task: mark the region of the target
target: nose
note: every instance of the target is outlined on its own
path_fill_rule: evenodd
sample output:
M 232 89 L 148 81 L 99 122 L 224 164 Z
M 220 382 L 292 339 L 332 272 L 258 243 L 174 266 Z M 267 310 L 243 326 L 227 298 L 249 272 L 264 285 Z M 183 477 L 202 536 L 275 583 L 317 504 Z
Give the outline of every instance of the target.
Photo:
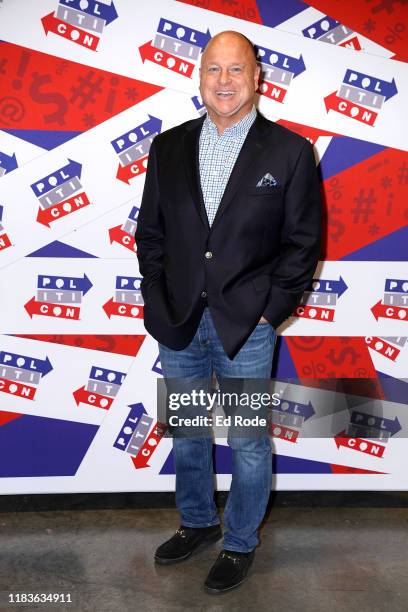
M 219 74 L 219 80 L 220 84 L 227 84 L 230 79 L 230 75 L 227 69 L 226 68 L 222 68 Z

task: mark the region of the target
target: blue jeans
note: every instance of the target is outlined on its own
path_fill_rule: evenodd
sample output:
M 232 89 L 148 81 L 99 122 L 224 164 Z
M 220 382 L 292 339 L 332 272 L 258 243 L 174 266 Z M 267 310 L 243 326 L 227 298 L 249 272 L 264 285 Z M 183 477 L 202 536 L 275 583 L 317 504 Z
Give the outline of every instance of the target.
M 276 335 L 274 328 L 268 323 L 258 324 L 253 332 L 233 360 L 226 355 L 215 330 L 209 309 L 205 308 L 200 324 L 191 343 L 181 351 L 172 350 L 159 343 L 159 350 L 162 370 L 165 378 L 206 379 L 210 381 L 213 370 L 217 377 L 270 379 Z M 270 440 L 266 430 L 264 435 L 256 437 L 243 437 L 231 436 L 229 427 L 228 444 L 232 449 L 232 478 L 230 490 L 224 512 L 224 548 L 231 551 L 250 552 L 259 544 L 257 531 L 265 513 L 272 482 L 272 457 Z M 195 528 L 215 525 L 220 523 L 214 499 L 214 484 L 211 437 L 173 437 L 173 451 L 176 476 L 176 504 L 180 512 L 182 525 Z

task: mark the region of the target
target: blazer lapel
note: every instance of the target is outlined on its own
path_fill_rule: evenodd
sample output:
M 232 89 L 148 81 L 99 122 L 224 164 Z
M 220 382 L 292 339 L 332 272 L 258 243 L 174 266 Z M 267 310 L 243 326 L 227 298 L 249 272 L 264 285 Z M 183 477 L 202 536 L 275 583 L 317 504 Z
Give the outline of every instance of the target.
M 202 193 L 201 187 L 199 165 L 199 140 L 202 124 L 205 118 L 205 115 L 191 126 L 187 127 L 183 140 L 183 158 L 187 179 L 194 203 L 198 213 L 206 229 L 209 229 L 209 224 Z
M 259 111 L 255 120 L 251 127 L 239 153 L 238 157 L 231 173 L 222 198 L 217 210 L 212 226 L 218 223 L 220 218 L 232 200 L 240 184 L 244 179 L 247 172 L 252 164 L 256 162 L 258 154 L 263 147 L 265 133 L 263 132 L 264 120 Z

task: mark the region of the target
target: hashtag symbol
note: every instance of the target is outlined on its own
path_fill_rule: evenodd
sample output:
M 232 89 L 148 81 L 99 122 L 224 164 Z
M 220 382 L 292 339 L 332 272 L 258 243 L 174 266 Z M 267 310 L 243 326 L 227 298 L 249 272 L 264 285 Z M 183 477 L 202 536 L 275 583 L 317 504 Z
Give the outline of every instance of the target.
M 381 0 L 381 2 L 373 7 L 371 10 L 372 13 L 377 13 L 383 10 L 385 10 L 388 14 L 392 14 L 394 11 L 394 5 L 397 1 L 398 2 L 403 5 L 405 5 L 406 4 L 408 0 Z
M 80 108 L 84 108 L 89 103 L 94 103 L 95 101 L 94 94 L 102 92 L 101 84 L 105 78 L 100 76 L 93 80 L 95 74 L 93 71 L 89 71 L 85 77 L 81 76 L 78 79 L 79 83 L 77 86 L 71 87 L 72 95 L 70 101 L 71 103 L 76 101 L 79 97 L 81 99 Z
M 365 194 L 365 189 L 361 188 L 358 196 L 354 198 L 354 202 L 356 203 L 356 207 L 352 209 L 353 219 L 353 223 L 360 223 L 360 216 L 364 217 L 362 222 L 367 223 L 370 215 L 374 213 L 374 208 L 371 207 L 371 204 L 373 204 L 377 201 L 375 197 L 373 188 L 370 188 L 366 197 Z
M 406 162 L 404 161 L 398 172 L 398 180 L 399 184 L 407 184 L 408 182 L 408 168 Z

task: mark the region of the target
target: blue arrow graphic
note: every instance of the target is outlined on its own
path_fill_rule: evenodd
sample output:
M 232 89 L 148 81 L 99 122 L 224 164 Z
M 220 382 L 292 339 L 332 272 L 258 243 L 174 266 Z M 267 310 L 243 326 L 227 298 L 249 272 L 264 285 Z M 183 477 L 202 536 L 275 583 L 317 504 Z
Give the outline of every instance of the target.
M 349 69 L 347 69 L 343 82 L 355 87 L 361 88 L 368 91 L 384 96 L 385 96 L 386 101 L 398 93 L 394 77 L 390 83 L 375 77 Z
M 316 413 L 311 402 L 309 400 L 308 404 L 302 404 L 298 402 L 292 401 L 282 398 L 280 404 L 275 407 L 274 405 L 273 409 L 278 411 L 284 414 L 291 414 L 303 416 L 305 421 Z M 285 408 L 283 409 L 281 404 L 285 404 Z
M 83 0 L 59 0 L 59 3 L 96 17 L 98 17 L 105 20 L 106 24 L 110 23 L 118 17 L 116 9 L 113 2 L 109 5 L 104 4 L 99 1 L 91 0 L 87 0 L 87 5 L 85 9 Z
M 189 28 L 181 24 L 165 19 L 161 18 L 158 26 L 157 31 L 162 34 L 190 44 L 199 47 L 203 49 L 211 38 L 211 34 L 208 28 L 206 32 L 203 32 Z
M 339 298 L 348 288 L 341 275 L 338 281 L 330 279 L 331 280 L 321 279 L 313 279 L 312 284 L 307 291 L 322 293 L 330 293 L 337 294 Z
M 11 156 L 10 156 L 2 152 L 0 152 L 0 166 L 4 168 L 5 168 L 6 172 L 5 171 L 6 174 L 11 171 L 17 168 L 17 161 L 15 153 Z
M 54 171 L 54 172 L 43 178 L 38 179 L 31 187 L 36 197 L 43 195 L 49 191 L 75 177 L 81 178 L 82 165 L 74 161 L 69 159 L 68 164 Z
M 353 411 L 351 415 L 350 421 L 354 424 L 372 428 L 377 428 L 383 430 L 389 431 L 393 435 L 402 429 L 399 421 L 397 417 L 393 419 L 387 419 L 383 417 L 379 417 L 357 411 Z
M 38 288 L 44 289 L 75 290 L 81 291 L 85 295 L 93 285 L 88 277 L 84 274 L 83 278 L 79 277 L 56 276 L 48 275 L 38 275 L 38 283 L 37 281 Z M 71 284 L 74 283 L 74 286 Z
M 41 372 L 42 376 L 44 376 L 50 372 L 53 369 L 50 361 L 47 355 L 45 360 L 36 359 L 32 357 L 13 353 L 6 351 L 0 351 L 0 363 L 3 363 L 5 365 L 27 370 L 32 371 L 36 371 Z
M 298 58 L 292 57 L 270 49 L 256 45 L 255 46 L 258 60 L 263 63 L 273 66 L 292 73 L 296 77 L 306 69 L 302 55 Z
M 141 124 L 124 134 L 116 138 L 111 143 L 117 153 L 119 153 L 134 145 L 153 134 L 161 131 L 162 120 L 149 114 L 149 120 Z M 135 135 L 130 141 L 129 138 L 131 134 Z

